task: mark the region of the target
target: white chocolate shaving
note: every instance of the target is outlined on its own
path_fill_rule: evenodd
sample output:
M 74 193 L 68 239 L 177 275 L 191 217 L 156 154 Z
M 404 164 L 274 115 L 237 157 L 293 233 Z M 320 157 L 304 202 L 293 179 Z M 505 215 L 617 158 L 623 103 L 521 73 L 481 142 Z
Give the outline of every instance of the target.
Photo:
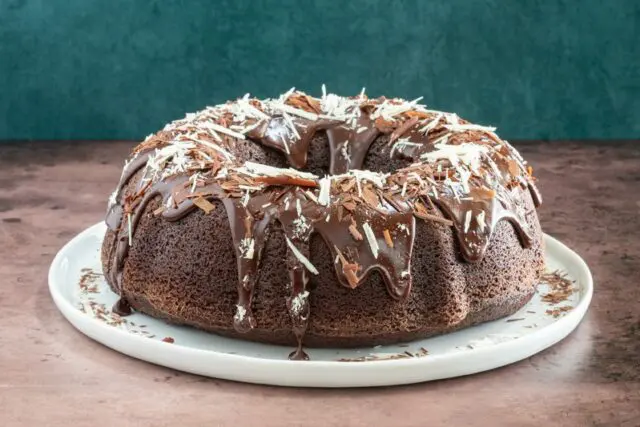
M 241 240 L 240 245 L 240 251 L 242 255 L 243 258 L 248 259 L 253 259 L 254 255 L 255 244 L 255 240 L 252 238 L 245 238 Z
M 369 223 L 365 222 L 363 225 L 363 229 L 367 238 L 370 248 L 374 257 L 374 258 L 378 258 L 379 250 L 379 246 L 377 240 L 373 231 Z
M 291 301 L 291 312 L 297 315 L 301 314 L 303 309 L 307 304 L 307 299 L 309 295 L 309 292 L 305 290 L 294 297 Z
M 314 113 L 308 112 L 291 106 L 286 104 L 277 103 L 273 103 L 269 105 L 275 109 L 295 115 L 312 121 L 318 120 L 318 115 Z
M 482 211 L 476 215 L 476 220 L 478 227 L 479 230 L 482 231 L 484 230 L 486 226 L 485 219 L 485 211 Z
M 328 206 L 330 202 L 330 194 L 331 182 L 328 177 L 323 177 L 319 182 L 320 190 L 317 202 L 321 205 Z
M 307 269 L 310 272 L 315 275 L 319 274 L 318 270 L 311 263 L 293 244 L 288 237 L 285 236 L 286 242 L 293 254 Z
M 206 124 L 202 123 L 201 126 L 204 125 L 205 127 L 209 126 L 208 127 L 213 130 L 227 135 L 237 139 L 242 140 L 246 139 L 245 135 L 242 134 L 231 130 L 227 128 L 212 122 L 206 122 Z
M 465 216 L 464 229 L 464 233 L 467 233 L 469 230 L 472 217 L 472 212 L 471 210 L 467 210 Z

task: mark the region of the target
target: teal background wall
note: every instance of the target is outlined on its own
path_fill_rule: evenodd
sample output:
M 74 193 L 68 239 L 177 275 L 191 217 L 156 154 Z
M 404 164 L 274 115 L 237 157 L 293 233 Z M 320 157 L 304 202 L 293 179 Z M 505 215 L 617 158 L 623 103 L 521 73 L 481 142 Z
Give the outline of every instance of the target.
M 333 93 L 355 94 L 365 85 L 370 96 L 383 94 L 413 98 L 423 94 L 429 107 L 454 111 L 471 120 L 498 126 L 502 136 L 515 139 L 619 139 L 640 137 L 640 0 L 425 0 L 421 1 L 325 0 L 223 0 L 0 0 L 0 139 L 138 139 L 185 113 L 250 92 L 260 97 L 274 96 L 293 86 L 318 95 L 323 81 Z

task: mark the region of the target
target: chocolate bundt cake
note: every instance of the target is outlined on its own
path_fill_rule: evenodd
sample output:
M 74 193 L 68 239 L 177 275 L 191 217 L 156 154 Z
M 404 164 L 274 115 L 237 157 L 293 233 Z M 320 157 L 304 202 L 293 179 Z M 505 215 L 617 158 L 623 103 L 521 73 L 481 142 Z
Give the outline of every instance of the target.
M 530 299 L 543 268 L 542 234 L 535 208 L 541 203 L 530 168 L 509 143 L 497 137 L 494 128 L 472 124 L 450 113 L 429 110 L 418 102 L 392 98 L 342 97 L 324 92 L 319 99 L 293 89 L 276 99 L 257 100 L 249 97 L 208 108 L 167 125 L 135 148 L 110 199 L 106 220 L 108 227 L 102 249 L 102 264 L 109 286 L 121 297 L 114 310 L 124 315 L 132 309 L 175 323 L 189 325 L 225 336 L 296 347 L 290 358 L 304 359 L 303 346 L 365 346 L 396 343 L 447 332 L 514 313 Z

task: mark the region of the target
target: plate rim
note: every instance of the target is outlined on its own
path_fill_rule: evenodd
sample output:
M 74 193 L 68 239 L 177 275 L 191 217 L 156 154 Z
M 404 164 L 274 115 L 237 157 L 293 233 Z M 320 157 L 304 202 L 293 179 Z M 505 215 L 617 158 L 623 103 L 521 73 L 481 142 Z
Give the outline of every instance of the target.
M 564 329 L 557 339 L 544 339 L 546 328 L 542 328 L 516 339 L 498 343 L 485 347 L 478 347 L 471 350 L 444 354 L 436 354 L 425 357 L 348 363 L 339 361 L 307 361 L 303 362 L 262 358 L 195 348 L 176 343 L 170 344 L 145 338 L 105 324 L 83 314 L 62 293 L 64 285 L 56 275 L 69 251 L 87 236 L 106 231 L 106 226 L 102 221 L 85 229 L 70 240 L 56 253 L 48 272 L 48 285 L 50 293 L 58 309 L 69 322 L 83 334 L 116 351 L 141 360 L 170 368 L 216 378 L 275 385 L 314 387 L 354 387 L 405 384 L 472 374 L 512 364 L 552 346 L 568 336 L 579 324 L 586 313 L 593 296 L 593 278 L 587 264 L 577 253 L 554 237 L 544 233 L 545 255 L 550 245 L 565 253 L 571 263 L 582 271 L 585 281 L 581 280 L 580 297 L 574 308 L 555 322 L 556 327 Z M 376 382 L 373 377 L 366 381 L 327 381 L 320 376 L 313 381 L 295 380 L 298 374 L 307 375 L 313 370 L 332 369 L 332 373 L 358 375 L 369 372 L 374 375 L 387 370 L 413 369 L 418 366 L 426 368 L 430 365 L 436 365 L 444 360 L 454 365 L 471 357 L 484 360 L 497 352 L 512 352 L 527 344 L 535 350 L 524 352 L 529 354 L 506 363 L 499 363 L 491 367 L 470 368 L 457 375 L 433 376 L 429 379 L 409 378 L 402 380 Z M 249 378 L 239 379 L 237 375 L 211 374 L 187 367 L 178 367 L 174 364 L 165 364 L 166 359 L 189 357 L 195 355 L 199 357 L 210 357 L 213 363 L 220 363 L 251 370 L 255 373 L 263 367 L 273 370 L 285 371 L 290 380 L 272 381 L 272 375 L 254 375 Z M 142 344 L 154 351 L 159 350 L 162 357 L 156 357 L 152 360 L 132 353 L 138 352 L 122 348 L 129 342 L 134 346 Z M 95 331 L 102 329 L 123 345 L 116 345 L 112 341 L 96 335 Z M 340 385 L 332 383 L 345 383 Z

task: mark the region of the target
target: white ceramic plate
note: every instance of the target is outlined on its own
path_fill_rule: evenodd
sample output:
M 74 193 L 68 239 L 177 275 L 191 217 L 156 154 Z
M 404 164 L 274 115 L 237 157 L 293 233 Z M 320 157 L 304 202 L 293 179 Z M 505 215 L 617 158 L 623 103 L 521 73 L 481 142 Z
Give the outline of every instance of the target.
M 536 294 L 528 304 L 512 316 L 449 334 L 401 345 L 354 349 L 306 349 L 312 360 L 306 362 L 290 361 L 286 358 L 292 348 L 260 344 L 225 338 L 186 327 L 175 326 L 139 313 L 121 319 L 109 311 L 118 296 L 110 291 L 101 274 L 100 249 L 105 227 L 101 222 L 82 232 L 61 249 L 52 263 L 49 274 L 50 291 L 59 310 L 81 332 L 114 350 L 139 359 L 179 370 L 212 377 L 247 382 L 288 386 L 313 387 L 356 387 L 406 384 L 466 375 L 489 370 L 522 360 L 562 340 L 578 325 L 588 308 L 593 292 L 592 277 L 586 264 L 577 254 L 552 237 L 545 236 L 547 268 L 551 271 L 559 269 L 575 282 L 575 292 L 566 300 L 553 306 L 540 300 L 547 285 L 541 284 Z M 556 318 L 546 312 L 564 306 L 572 308 Z M 79 284 L 85 274 L 84 291 Z M 365 361 L 346 363 L 344 359 Z M 87 276 L 88 269 L 98 274 Z M 407 357 L 396 358 L 399 353 Z

